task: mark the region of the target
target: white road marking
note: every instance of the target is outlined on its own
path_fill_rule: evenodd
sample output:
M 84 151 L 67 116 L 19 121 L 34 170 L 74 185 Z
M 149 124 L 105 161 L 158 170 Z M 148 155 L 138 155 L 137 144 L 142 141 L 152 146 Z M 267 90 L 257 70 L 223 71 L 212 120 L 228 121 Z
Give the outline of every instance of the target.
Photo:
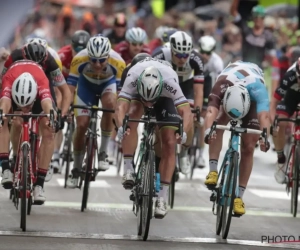
M 254 194 L 258 196 L 263 198 L 278 199 L 285 200 L 289 200 L 291 199 L 290 195 L 287 195 L 287 192 L 283 191 L 266 190 L 260 189 L 255 189 L 249 188 L 249 191 Z M 298 197 L 300 200 L 300 195 Z
M 159 241 L 168 242 L 191 243 L 195 243 L 218 244 L 235 245 L 250 246 L 279 248 L 290 249 L 299 249 L 298 245 L 283 243 L 271 244 L 267 243 L 263 243 L 259 241 L 241 240 L 228 239 L 226 240 L 221 239 L 217 236 L 214 238 L 187 237 L 169 237 L 149 236 L 147 241 Z M 0 231 L 0 235 L 5 236 L 19 236 L 49 238 L 57 238 L 80 239 L 87 239 L 110 240 L 141 240 L 141 238 L 137 236 L 133 235 L 128 235 L 106 234 L 86 234 L 82 233 L 62 232 L 31 232 L 9 231 Z
M 99 188 L 99 187 L 104 188 L 110 188 L 111 186 L 112 185 L 108 184 L 106 180 L 97 180 L 93 182 L 90 182 L 90 187 Z M 56 179 L 56 180 L 59 186 L 63 187 L 65 182 L 65 180 L 60 178 Z

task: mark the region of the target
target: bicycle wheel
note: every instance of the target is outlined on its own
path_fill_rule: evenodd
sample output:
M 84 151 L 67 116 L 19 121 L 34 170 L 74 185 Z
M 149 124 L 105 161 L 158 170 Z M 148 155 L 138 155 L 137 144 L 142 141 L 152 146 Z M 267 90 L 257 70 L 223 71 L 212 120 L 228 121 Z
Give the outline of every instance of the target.
M 176 179 L 175 172 L 175 168 L 174 171 L 170 185 L 169 189 L 169 193 L 168 202 L 171 209 L 173 209 L 174 204 L 175 190 L 175 177 Z
M 27 144 L 24 144 L 22 147 L 22 153 L 23 161 L 22 165 L 21 184 L 20 188 L 21 208 L 21 215 L 20 228 L 23 230 L 21 231 L 26 231 L 26 220 L 27 200 L 27 180 L 28 176 L 27 175 L 29 163 L 28 155 L 29 153 L 29 148 Z
M 199 141 L 199 128 L 197 127 L 195 127 L 194 135 L 193 137 L 193 141 L 192 145 L 189 150 L 190 152 L 189 157 L 190 155 L 191 171 L 190 176 L 190 180 L 192 180 L 195 167 L 196 169 L 197 167 L 197 152 Z
M 300 146 L 298 145 L 297 144 L 294 153 L 295 160 L 294 161 L 292 179 L 292 196 L 291 194 L 292 202 L 292 211 L 293 217 L 297 217 L 298 201 L 299 182 L 299 177 L 300 151 Z
M 117 147 L 116 164 L 117 169 L 117 173 L 119 176 L 120 172 L 122 163 L 123 155 L 122 148 L 122 144 L 119 142 L 116 143 L 118 144 Z
M 84 183 L 83 194 L 81 208 L 81 212 L 82 212 L 87 208 L 87 204 L 89 192 L 89 187 L 91 179 L 93 166 L 94 152 L 95 152 L 94 147 L 94 138 L 91 136 L 89 136 L 88 139 L 86 153 L 87 151 L 86 167 Z
M 237 179 L 238 167 L 238 153 L 233 151 L 230 163 L 230 168 L 226 179 L 224 197 L 224 202 L 222 210 L 222 239 L 226 239 L 228 234 L 231 222 L 234 201 L 236 189 Z
M 150 225 L 150 221 L 152 217 L 153 202 L 154 186 L 155 164 L 155 154 L 153 150 L 149 150 L 148 153 L 147 157 L 145 158 L 144 165 L 142 171 L 142 182 L 143 184 L 142 189 L 141 200 L 140 212 L 142 217 L 141 220 L 141 226 L 142 230 L 141 231 L 141 235 L 144 241 L 147 241 Z
M 70 169 L 71 155 L 71 151 L 73 128 L 73 123 L 68 123 L 68 127 L 67 129 L 65 141 L 63 149 L 64 153 L 63 164 L 62 164 L 63 166 L 66 161 L 65 177 L 64 188 L 67 188 L 67 182 L 69 175 Z

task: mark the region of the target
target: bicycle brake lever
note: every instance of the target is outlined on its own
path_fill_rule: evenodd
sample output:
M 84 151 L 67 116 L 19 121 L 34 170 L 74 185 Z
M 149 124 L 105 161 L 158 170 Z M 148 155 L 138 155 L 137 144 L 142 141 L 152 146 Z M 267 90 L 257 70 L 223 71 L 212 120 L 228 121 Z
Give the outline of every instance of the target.
M 123 132 L 124 134 L 127 129 L 127 126 L 129 118 L 129 116 L 130 115 L 126 114 L 123 120 Z
M 210 138 L 212 134 L 216 129 L 217 121 L 214 121 L 211 127 L 211 129 L 208 136 Z
M 50 121 L 49 123 L 49 127 L 53 128 L 54 126 L 54 111 L 52 108 L 50 111 L 49 121 Z

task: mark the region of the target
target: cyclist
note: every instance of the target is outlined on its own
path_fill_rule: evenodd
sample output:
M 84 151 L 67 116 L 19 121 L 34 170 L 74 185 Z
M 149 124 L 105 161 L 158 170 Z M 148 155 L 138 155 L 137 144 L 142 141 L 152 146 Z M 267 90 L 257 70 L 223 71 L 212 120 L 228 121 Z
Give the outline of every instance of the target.
M 156 28 L 155 33 L 155 38 L 153 39 L 149 42 L 149 48 L 152 54 L 153 54 L 154 50 L 159 47 L 163 46 L 164 40 L 163 42 L 163 37 L 164 33 L 170 29 L 170 27 L 164 26 L 160 26 Z
M 171 63 L 173 68 L 177 74 L 179 79 L 179 84 L 182 91 L 192 107 L 194 106 L 202 109 L 203 101 L 203 87 L 204 81 L 203 68 L 203 64 L 199 53 L 193 50 L 193 45 L 192 38 L 186 33 L 182 31 L 178 31 L 170 36 L 170 48 L 165 47 L 160 49 L 153 57 L 158 59 L 165 60 Z M 191 169 L 191 165 L 187 155 L 188 151 L 188 147 L 191 143 L 194 131 L 193 129 L 190 131 L 188 131 L 188 139 L 185 147 L 182 147 L 180 158 L 180 169 L 183 174 L 188 174 Z M 156 160 L 159 161 L 158 157 Z
M 300 89 L 300 59 L 299 57 L 295 64 L 291 66 L 289 70 L 285 74 L 279 86 L 274 93 L 274 97 L 271 106 L 271 111 L 272 119 L 274 120 L 275 115 L 275 111 L 279 118 L 291 117 L 296 110 L 297 110 L 297 106 L 300 101 L 300 97 L 299 93 Z M 277 166 L 275 174 L 275 178 L 278 183 L 282 184 L 286 182 L 287 180 L 285 172 L 286 172 L 285 166 L 286 158 L 283 150 L 286 142 L 285 137 L 285 132 L 289 122 L 281 122 L 278 124 L 279 128 L 277 133 L 273 134 L 273 139 L 275 147 L 277 154 Z
M 204 91 L 203 89 L 204 98 L 201 115 L 203 118 L 205 117 L 208 103 L 208 98 L 211 91 L 212 86 L 215 82 L 215 80 L 220 73 L 221 73 L 224 68 L 223 59 L 216 53 L 214 51 L 216 47 L 216 40 L 211 36 L 202 36 L 198 42 L 200 55 L 202 60 L 204 64 Z M 197 166 L 201 168 L 205 168 L 205 161 L 203 157 L 204 143 L 204 126 L 200 130 L 200 138 L 202 138 L 200 142 L 201 143 L 197 160 Z
M 4 113 L 8 113 L 12 107 L 14 112 L 22 112 L 26 113 L 31 112 L 35 114 L 39 114 L 43 112 L 48 115 L 51 109 L 55 110 L 55 107 L 49 87 L 49 82 L 41 66 L 32 61 L 26 60 L 21 60 L 12 64 L 2 79 L 2 83 L 3 91 L 1 92 L 0 107 Z M 42 204 L 45 202 L 46 198 L 43 190 L 44 182 L 54 149 L 53 131 L 48 125 L 48 118 L 41 118 L 39 121 L 39 127 L 42 138 L 40 146 L 39 163 L 35 185 L 33 194 L 35 203 Z M 6 157 L 2 161 L 2 179 L 1 183 L 6 190 L 12 188 L 13 176 L 8 162 L 9 136 L 8 123 L 6 119 L 1 129 L 0 138 L 1 142 L 0 147 L 0 155 Z M 21 130 L 14 129 L 14 135 L 17 139 L 13 139 L 11 140 L 14 151 L 17 152 Z M 22 123 L 21 119 L 16 118 L 13 123 Z
M 208 137 L 213 122 L 217 119 L 219 125 L 227 125 L 230 119 L 241 120 L 241 126 L 254 129 L 270 128 L 269 107 L 269 102 L 268 93 L 264 81 L 262 70 L 255 64 L 239 61 L 228 65 L 221 73 L 217 79 L 209 97 L 209 102 L 204 124 L 205 128 L 205 142 L 209 144 L 209 165 L 210 171 L 206 178 L 205 184 L 209 189 L 213 187 L 217 184 L 218 176 L 218 159 L 222 148 L 223 130 L 217 130 L 217 136 Z M 234 201 L 234 214 L 244 215 L 245 211 L 245 206 L 242 200 L 243 195 L 245 190 L 251 173 L 253 162 L 253 156 L 256 142 L 259 140 L 259 135 L 249 134 L 242 135 L 239 183 L 239 195 Z M 260 149 L 265 152 L 269 150 L 270 144 L 266 145 L 261 142 Z
M 40 42 L 34 43 L 25 44 L 22 48 L 12 51 L 10 55 L 4 64 L 4 68 L 2 72 L 2 77 L 5 73 L 8 67 L 10 67 L 13 62 L 20 60 L 26 59 L 34 61 L 41 65 L 43 69 L 49 80 L 49 86 L 53 100 L 56 104 L 56 99 L 54 87 L 56 86 L 62 95 L 62 105 L 61 103 L 62 116 L 65 116 L 68 112 L 69 107 L 71 102 L 71 98 L 70 91 L 63 76 L 58 64 L 57 61 L 60 62 L 59 58 L 55 59 L 48 51 Z M 20 123 L 16 122 L 12 124 L 12 130 L 11 134 L 12 140 L 19 141 L 19 136 L 15 135 L 14 131 L 20 131 L 22 127 Z M 48 172 L 47 180 L 51 179 L 52 170 L 50 173 L 50 176 Z M 17 147 L 14 150 L 14 163 L 15 159 Z M 0 160 L 1 162 L 1 155 Z
M 118 129 L 117 135 L 122 142 L 124 158 L 124 173 L 122 183 L 125 189 L 131 189 L 134 183 L 135 175 L 132 162 L 134 153 L 137 145 L 137 123 L 129 123 L 130 133 L 127 129 L 127 136 L 123 137 L 124 136 L 122 124 L 125 114 L 129 113 L 130 118 L 136 119 L 140 119 L 144 113 L 144 106 L 149 107 L 153 107 L 158 121 L 178 121 L 181 116 L 183 119 L 183 128 L 184 132 L 182 138 L 177 139 L 179 143 L 184 144 L 187 138 L 187 131 L 189 131 L 192 125 L 192 114 L 188 102 L 184 96 L 178 84 L 178 76 L 166 61 L 159 60 L 148 57 L 133 66 L 128 72 L 127 76 L 119 96 L 116 111 L 116 117 Z M 178 130 L 176 126 L 162 126 L 160 129 L 160 140 L 157 144 L 162 149 L 156 150 L 156 153 L 164 152 L 161 156 L 161 161 L 159 167 L 161 178 L 161 189 L 159 192 L 155 207 L 155 218 L 163 218 L 167 213 L 167 203 L 169 188 L 175 166 L 175 153 L 176 139 L 174 131 Z
M 146 31 L 140 28 L 131 28 L 126 31 L 125 37 L 125 41 L 124 41 L 120 43 L 115 46 L 114 50 L 119 53 L 127 65 L 128 64 L 132 61 L 133 57 L 139 53 L 150 53 L 150 51 L 147 45 L 145 44 L 147 40 L 147 36 Z
M 98 105 L 99 98 L 96 96 L 100 96 L 101 102 L 103 107 L 109 109 L 114 109 L 116 104 L 116 91 L 123 71 L 126 65 L 124 61 L 118 53 L 111 49 L 111 45 L 108 38 L 99 35 L 89 38 L 87 48 L 78 53 L 73 59 L 71 64 L 70 73 L 67 80 L 73 96 L 77 87 L 74 104 L 81 105 Z M 68 180 L 67 185 L 72 188 L 76 188 L 78 181 L 79 173 L 85 153 L 85 134 L 89 124 L 90 116 L 90 111 L 83 109 L 75 109 L 76 123 L 76 127 L 74 133 L 73 143 L 74 149 L 74 168 L 72 174 Z M 101 144 L 98 157 L 99 163 L 98 168 L 104 171 L 110 168 L 107 158 L 107 149 L 113 127 L 112 118 L 112 113 L 104 113 L 101 120 Z
M 171 35 L 172 35 L 179 30 L 175 29 L 176 28 L 168 28 L 163 34 L 161 39 L 162 39 L 163 44 L 161 45 L 163 46 L 160 46 L 154 49 L 152 52 L 153 55 L 157 53 L 160 49 L 164 47 L 168 47 L 169 43 L 169 39 Z

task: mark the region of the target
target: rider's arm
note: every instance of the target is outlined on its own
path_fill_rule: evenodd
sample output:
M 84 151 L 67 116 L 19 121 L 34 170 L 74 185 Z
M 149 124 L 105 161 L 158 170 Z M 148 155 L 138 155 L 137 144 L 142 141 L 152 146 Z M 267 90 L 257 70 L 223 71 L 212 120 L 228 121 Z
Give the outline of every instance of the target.
M 11 100 L 10 98 L 2 97 L 0 100 L 0 109 L 3 110 L 3 113 L 6 114 L 8 113 L 11 107 Z
M 3 88 L 0 94 L 0 109 L 2 109 L 4 114 L 9 112 L 11 108 L 12 103 L 11 98 L 11 90 L 12 82 L 15 80 L 9 75 L 5 75 L 2 80 L 3 80 Z
M 182 118 L 183 122 L 183 131 L 187 133 L 192 128 L 193 122 L 193 115 L 191 111 L 191 109 L 189 103 L 185 102 L 187 103 L 182 103 L 182 104 L 177 106 L 177 110 L 179 114 Z
M 53 104 L 52 100 L 48 98 L 49 99 L 43 99 L 45 100 L 41 101 L 41 106 L 43 110 L 44 113 L 46 114 L 50 114 L 50 110 L 51 110 L 55 109 L 53 108 Z
M 117 101 L 117 105 L 115 111 L 115 117 L 117 125 L 118 128 L 122 126 L 123 122 L 123 120 L 126 114 L 129 110 L 130 105 L 130 101 L 127 99 L 120 97 Z
M 41 102 L 41 106 L 45 114 L 49 114 L 51 109 L 55 109 L 53 107 L 53 101 L 49 87 L 49 81 L 47 77 L 43 71 L 42 70 L 38 71 L 38 69 L 37 69 L 35 77 L 38 85 L 38 97 Z
M 72 98 L 73 96 L 67 84 L 62 84 L 64 85 L 57 86 L 62 95 L 62 104 L 61 108 L 62 116 L 63 116 L 67 115 L 70 105 L 73 100 Z

